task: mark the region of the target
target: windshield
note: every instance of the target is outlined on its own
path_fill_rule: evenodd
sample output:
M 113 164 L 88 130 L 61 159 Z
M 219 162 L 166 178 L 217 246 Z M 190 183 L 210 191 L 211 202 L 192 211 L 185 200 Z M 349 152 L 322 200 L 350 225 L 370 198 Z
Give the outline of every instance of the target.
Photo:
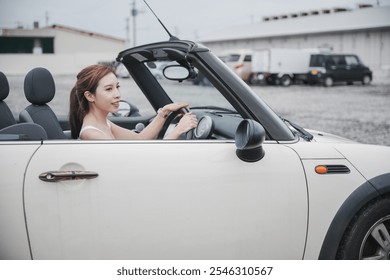
M 184 102 L 189 103 L 191 108 L 219 108 L 219 110 L 234 111 L 233 107 L 214 86 L 210 83 L 208 79 L 195 68 L 193 69 L 198 73 L 196 77 L 192 79 L 190 78 L 181 82 L 169 80 L 165 77 L 164 78 L 163 68 L 159 68 L 157 72 L 156 69 L 150 69 L 153 74 L 173 102 Z
M 237 62 L 239 60 L 240 56 L 239 54 L 233 54 L 229 55 L 225 57 L 224 56 L 224 61 L 227 62 Z
M 252 91 L 250 87 L 231 70 L 229 65 L 206 48 L 187 41 L 157 43 L 123 51 L 118 55 L 117 60 L 123 62 L 131 74 L 130 80 L 138 86 L 153 109 L 152 113 L 156 114 L 157 110 L 163 106 L 172 102 L 184 102 L 188 104 L 192 112 L 199 117 L 210 116 L 215 123 L 219 138 L 233 139 L 238 125 L 244 119 L 252 119 L 263 125 L 269 139 L 288 141 L 296 138 L 284 122 Z M 142 117 L 147 114 L 136 99 L 131 98 L 130 102 L 136 104 Z M 159 62 L 170 64 L 161 69 L 154 64 Z M 184 67 L 187 71 L 180 71 L 178 67 Z M 171 65 L 172 61 L 176 65 Z
M 310 61 L 310 67 L 323 67 L 324 65 L 324 56 L 320 55 L 312 55 Z

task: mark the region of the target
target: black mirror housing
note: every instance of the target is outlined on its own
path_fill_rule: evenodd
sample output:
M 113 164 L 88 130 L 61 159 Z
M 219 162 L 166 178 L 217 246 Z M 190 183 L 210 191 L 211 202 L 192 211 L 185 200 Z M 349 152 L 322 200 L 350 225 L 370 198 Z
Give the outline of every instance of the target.
M 235 136 L 235 143 L 237 148 L 236 153 L 238 157 L 242 160 L 246 162 L 256 162 L 260 160 L 265 156 L 265 152 L 262 145 L 265 140 L 266 132 L 262 125 L 255 121 L 250 119 L 246 119 L 241 122 L 237 128 Z

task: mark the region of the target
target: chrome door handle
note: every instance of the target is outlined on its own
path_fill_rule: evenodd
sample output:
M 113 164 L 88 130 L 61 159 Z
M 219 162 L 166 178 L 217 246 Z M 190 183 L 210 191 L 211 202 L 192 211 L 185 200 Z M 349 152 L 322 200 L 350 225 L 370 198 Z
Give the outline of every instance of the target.
M 46 182 L 55 182 L 68 180 L 72 180 L 91 179 L 98 177 L 98 173 L 89 171 L 48 171 L 39 175 L 39 179 Z

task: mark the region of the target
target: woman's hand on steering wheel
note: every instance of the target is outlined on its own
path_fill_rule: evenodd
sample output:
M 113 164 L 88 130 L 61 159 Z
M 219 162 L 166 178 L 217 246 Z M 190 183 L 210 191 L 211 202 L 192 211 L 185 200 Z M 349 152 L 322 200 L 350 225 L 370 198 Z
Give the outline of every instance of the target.
M 188 112 L 189 104 L 187 103 L 172 103 L 165 105 L 161 110 L 162 117 L 166 118 L 167 116 L 173 112 L 180 111 L 178 110 L 183 110 L 183 112 Z
M 180 135 L 189 131 L 197 127 L 198 121 L 197 122 L 197 118 L 192 112 L 188 112 L 184 114 L 175 128 L 178 132 Z
M 166 119 L 165 123 L 158 136 L 157 139 L 163 139 L 164 136 L 170 124 L 178 117 L 182 117 L 172 132 L 177 135 L 171 135 L 170 139 L 177 139 L 181 134 L 186 133 L 186 139 L 193 139 L 193 129 L 196 128 L 198 122 L 196 116 L 190 112 L 188 108 L 190 106 L 186 103 L 172 103 L 164 106 L 159 113 L 161 113 Z

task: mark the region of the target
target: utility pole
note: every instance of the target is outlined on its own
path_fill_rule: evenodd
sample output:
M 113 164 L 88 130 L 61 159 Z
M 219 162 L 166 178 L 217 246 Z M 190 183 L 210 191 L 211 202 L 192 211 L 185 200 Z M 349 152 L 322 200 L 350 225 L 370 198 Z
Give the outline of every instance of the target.
M 133 0 L 131 12 L 131 14 L 133 18 L 133 46 L 136 46 L 136 17 L 138 14 L 138 10 L 136 8 L 136 0 Z
M 126 19 L 126 47 L 130 48 L 131 47 L 130 40 L 130 27 L 129 25 L 130 19 L 128 16 Z
M 46 28 L 49 24 L 49 13 L 47 10 L 45 13 L 45 20 Z
M 133 1 L 131 5 L 130 14 L 132 16 L 133 20 L 133 40 L 132 45 L 135 46 L 136 46 L 137 42 L 137 35 L 136 37 L 137 29 L 136 18 L 140 13 L 144 13 L 144 11 L 140 10 L 139 11 L 136 7 L 136 0 L 133 0 Z

